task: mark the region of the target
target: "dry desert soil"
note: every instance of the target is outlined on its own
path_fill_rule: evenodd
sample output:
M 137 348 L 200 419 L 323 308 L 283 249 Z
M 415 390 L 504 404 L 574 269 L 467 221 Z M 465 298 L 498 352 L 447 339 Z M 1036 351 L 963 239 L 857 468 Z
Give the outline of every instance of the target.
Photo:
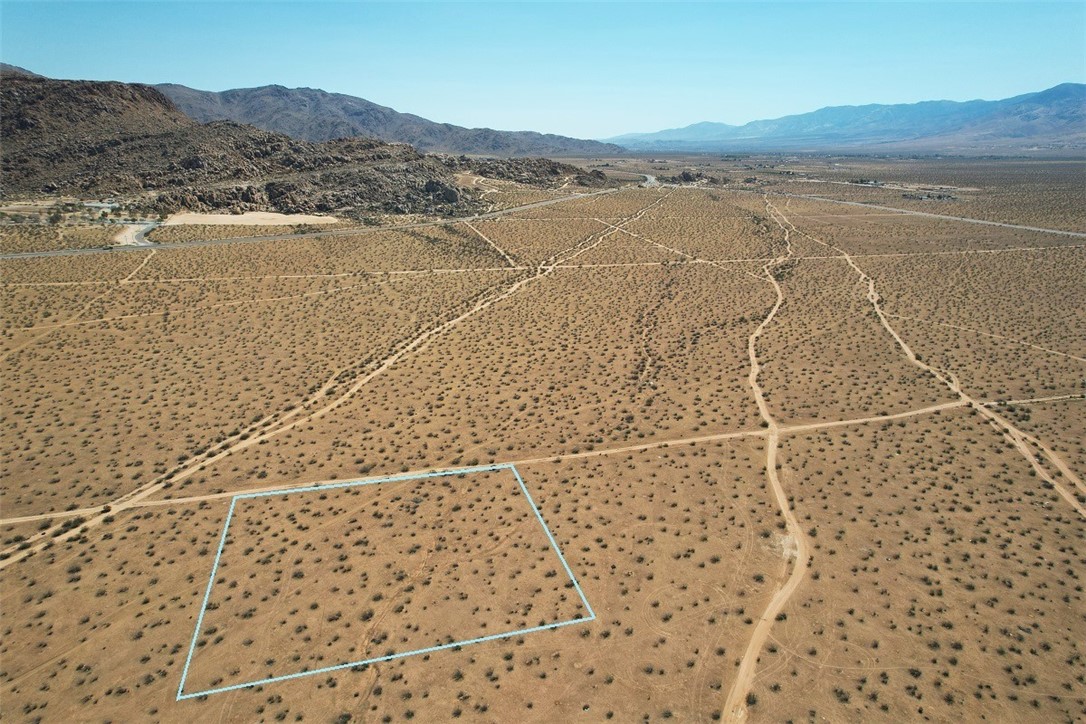
M 629 159 L 610 167 L 663 178 L 692 167 L 735 179 L 729 183 L 646 186 L 517 206 L 494 189 L 496 216 L 393 228 L 344 229 L 263 240 L 242 228 L 164 233 L 157 247 L 0 260 L 3 325 L 0 706 L 7 721 L 855 721 L 1082 721 L 1086 716 L 1086 251 L 1080 167 L 875 162 L 853 169 L 813 160 L 793 163 Z M 100 235 L 32 233 L 12 249 L 93 247 Z M 945 188 L 943 200 L 905 197 L 920 188 Z M 874 188 L 848 181 L 879 174 L 890 180 Z

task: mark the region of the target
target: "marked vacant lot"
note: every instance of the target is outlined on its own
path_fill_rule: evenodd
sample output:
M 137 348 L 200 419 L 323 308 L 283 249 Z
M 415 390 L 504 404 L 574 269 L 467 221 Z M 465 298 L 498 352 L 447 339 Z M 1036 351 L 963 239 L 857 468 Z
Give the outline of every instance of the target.
M 178 691 L 179 700 L 352 668 L 592 621 L 595 616 L 515 467 L 493 466 L 236 496 L 231 503 Z

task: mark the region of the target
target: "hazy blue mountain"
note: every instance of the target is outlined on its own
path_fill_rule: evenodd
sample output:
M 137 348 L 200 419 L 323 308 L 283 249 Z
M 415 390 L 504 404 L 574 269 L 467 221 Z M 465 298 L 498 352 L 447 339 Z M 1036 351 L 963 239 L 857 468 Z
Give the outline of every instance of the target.
M 43 76 L 32 72 L 24 68 L 6 63 L 0 61 L 0 75 L 17 76 L 21 76 L 37 78 L 42 78 Z
M 376 138 L 384 141 L 409 143 L 422 151 L 500 156 L 542 155 L 546 156 L 595 155 L 615 153 L 622 149 L 601 142 L 526 131 L 500 131 L 487 128 L 472 129 L 434 122 L 412 114 L 402 113 L 361 98 L 309 88 L 289 89 L 278 85 L 214 92 L 197 90 L 176 84 L 164 84 L 156 86 L 189 116 L 203 123 L 218 120 L 230 120 L 285 134 L 297 139 L 317 142 L 356 136 Z
M 780 150 L 870 148 L 933 150 L 1007 150 L 1037 147 L 1060 149 L 1086 148 L 1086 84 L 1066 83 L 1047 90 L 997 101 L 930 101 L 911 104 L 827 107 L 813 112 L 748 123 L 740 126 L 708 122 L 653 133 L 625 134 L 607 140 L 633 150 L 723 151 L 730 150 Z

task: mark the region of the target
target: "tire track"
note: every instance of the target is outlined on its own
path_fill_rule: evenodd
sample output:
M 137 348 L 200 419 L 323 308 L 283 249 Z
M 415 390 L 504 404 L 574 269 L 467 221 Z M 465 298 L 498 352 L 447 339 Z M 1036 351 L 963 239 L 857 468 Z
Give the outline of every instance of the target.
M 624 220 L 615 228 L 593 233 L 584 240 L 553 255 L 539 264 L 533 275 L 521 279 L 502 291 L 483 293 L 468 310 L 421 333 L 390 354 L 331 401 L 301 417 L 300 413 L 319 403 L 333 391 L 343 373 L 332 378 L 290 411 L 281 415 L 271 415 L 245 428 L 198 457 L 191 458 L 165 474 L 97 509 L 99 513 L 79 526 L 54 538 L 47 537 L 51 531 L 44 530 L 17 544 L 1 551 L 0 570 L 40 550 L 50 543 L 60 543 L 82 534 L 85 529 L 102 524 L 106 519 L 138 504 L 171 484 L 182 481 L 223 458 L 329 414 L 343 405 L 368 383 L 408 355 L 425 349 L 429 342 L 465 320 L 514 295 L 526 285 L 552 274 L 559 264 L 573 259 L 598 245 L 605 238 L 620 230 L 621 226 L 633 221 L 671 195 L 669 191 Z
M 1086 358 L 1045 347 L 1026 341 L 987 332 L 973 328 L 946 323 L 938 322 L 932 320 L 887 312 L 885 316 L 911 321 L 968 332 L 1029 347 L 1044 352 L 1069 358 L 1081 362 L 1086 362 Z
M 978 412 L 1019 451 L 1039 477 L 1052 487 L 1086 520 L 1086 507 L 1076 497 L 1074 493 L 1047 470 L 1040 458 L 1046 459 L 1086 500 L 1086 484 L 1067 465 L 1057 453 L 1034 436 L 1022 430 L 985 404 L 965 392 L 953 373 L 935 367 L 921 360 L 890 323 L 889 316 L 882 308 L 882 299 L 876 289 L 874 280 L 859 267 L 849 253 L 842 249 L 799 230 L 782 215 L 785 222 L 791 230 L 818 244 L 839 252 L 868 288 L 867 297 L 884 329 L 892 337 L 911 363 L 932 375 L 946 386 L 965 405 Z M 1032 450 L 1031 445 L 1039 451 L 1039 456 Z
M 774 318 L 785 300 L 783 290 L 774 274 L 774 268 L 789 261 L 793 255 L 790 229 L 783 222 L 787 219 L 769 202 L 768 195 L 765 199 L 767 211 L 784 233 L 785 253 L 762 266 L 763 278 L 772 285 L 776 294 L 776 301 L 766 316 L 748 338 L 748 354 L 750 361 L 749 383 L 760 413 L 768 430 L 766 445 L 766 476 L 781 514 L 787 526 L 794 549 L 794 560 L 790 575 L 770 600 L 754 628 L 725 702 L 724 714 L 730 722 L 744 722 L 747 716 L 747 701 L 753 682 L 758 659 L 775 619 L 805 576 L 811 558 L 806 538 L 784 491 L 777 470 L 777 458 L 781 431 L 766 402 L 764 392 L 758 381 L 761 368 L 757 351 L 757 341 Z
M 516 268 L 517 264 L 514 260 L 505 250 L 500 247 L 492 240 L 480 231 L 469 221 L 465 221 L 464 224 L 488 244 L 506 260 L 511 268 Z

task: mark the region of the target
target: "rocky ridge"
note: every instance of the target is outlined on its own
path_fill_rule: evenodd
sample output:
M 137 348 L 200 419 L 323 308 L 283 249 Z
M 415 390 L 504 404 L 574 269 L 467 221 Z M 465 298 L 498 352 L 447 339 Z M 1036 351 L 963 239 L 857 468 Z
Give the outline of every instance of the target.
M 465 171 L 547 188 L 581 175 L 580 169 L 545 159 L 482 160 L 422 154 L 411 146 L 355 137 L 316 144 L 225 120 L 200 125 L 180 112 L 168 98 L 150 86 L 122 83 L 55 80 L 7 74 L 0 85 L 0 99 L 5 111 L 0 123 L 4 196 L 66 195 L 88 198 L 124 198 L 137 208 L 160 213 L 182 210 L 269 210 L 287 213 L 330 213 L 358 217 L 376 212 L 457 214 L 473 212 L 477 205 L 474 194 L 456 188 L 455 174 Z

